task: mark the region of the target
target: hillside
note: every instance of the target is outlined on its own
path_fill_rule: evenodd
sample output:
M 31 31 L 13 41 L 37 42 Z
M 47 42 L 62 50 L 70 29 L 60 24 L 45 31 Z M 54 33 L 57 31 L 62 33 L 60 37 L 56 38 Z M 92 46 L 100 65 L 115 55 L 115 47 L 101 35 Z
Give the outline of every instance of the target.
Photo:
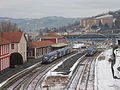
M 4 17 L 0 17 L 0 22 L 3 21 L 10 21 L 17 24 L 20 29 L 25 30 L 35 30 L 33 29 L 38 30 L 41 28 L 48 27 L 57 27 L 55 28 L 66 26 L 70 24 L 76 23 L 75 22 L 80 20 L 80 18 L 67 18 L 61 17 L 53 16 L 51 17 L 46 17 L 38 19 L 17 19 Z

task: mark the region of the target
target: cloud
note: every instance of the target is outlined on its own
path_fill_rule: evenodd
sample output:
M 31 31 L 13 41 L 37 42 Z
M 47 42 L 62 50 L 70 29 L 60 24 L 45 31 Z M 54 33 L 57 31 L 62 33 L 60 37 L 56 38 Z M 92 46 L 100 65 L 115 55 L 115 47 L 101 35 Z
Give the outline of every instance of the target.
M 106 12 L 110 10 L 117 9 L 115 10 L 119 9 L 119 6 L 120 0 L 89 0 L 0 0 L 0 12 L 3 12 L 0 15 L 0 16 L 17 17 L 15 18 L 19 17 L 17 18 L 24 17 L 30 17 L 37 18 L 47 16 L 57 16 L 74 17 L 79 17 L 95 15 L 106 11 Z

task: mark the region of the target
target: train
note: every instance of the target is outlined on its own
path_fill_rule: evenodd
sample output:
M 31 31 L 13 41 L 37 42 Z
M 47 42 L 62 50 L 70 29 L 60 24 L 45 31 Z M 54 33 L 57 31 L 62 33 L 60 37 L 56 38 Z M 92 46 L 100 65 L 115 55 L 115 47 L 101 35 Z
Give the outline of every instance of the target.
M 95 54 L 97 50 L 97 46 L 96 45 L 92 45 L 88 48 L 87 48 L 86 52 L 86 56 L 91 56 Z
M 50 63 L 59 58 L 66 55 L 71 53 L 72 52 L 72 48 L 70 47 L 66 47 L 59 49 L 48 53 L 43 55 L 42 62 L 42 64 L 46 64 Z

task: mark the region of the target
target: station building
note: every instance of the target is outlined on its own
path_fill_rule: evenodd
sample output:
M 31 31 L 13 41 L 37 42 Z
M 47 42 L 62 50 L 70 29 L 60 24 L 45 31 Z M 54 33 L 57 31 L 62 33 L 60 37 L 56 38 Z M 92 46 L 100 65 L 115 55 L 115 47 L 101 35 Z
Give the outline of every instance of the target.
M 54 50 L 59 49 L 63 47 L 68 46 L 68 44 L 71 42 L 68 40 L 63 38 L 63 36 L 57 33 L 49 32 L 51 33 L 46 34 L 48 35 L 43 35 L 40 39 L 40 41 L 50 41 L 55 43 L 56 44 L 52 45 L 52 50 Z
M 52 42 L 48 40 L 49 41 L 39 41 L 29 42 L 28 45 L 28 50 L 27 54 L 28 52 L 27 56 L 28 54 L 28 59 L 35 59 L 39 58 L 44 54 L 45 54 L 49 52 L 53 50 L 52 49 L 51 45 L 55 44 L 55 42 Z
M 9 46 L 10 42 L 2 38 L 0 34 L 0 73 L 6 69 L 10 66 L 10 51 Z
M 56 43 L 61 43 L 63 39 L 61 35 L 59 35 L 56 33 L 51 32 L 46 35 L 43 35 L 40 39 L 40 41 L 50 41 Z
M 0 32 L 1 37 L 5 40 L 9 41 L 10 42 L 9 46 L 10 60 L 10 67 L 13 67 L 14 69 L 15 65 L 20 65 L 27 61 L 27 41 L 25 35 L 25 33 L 23 32 Z

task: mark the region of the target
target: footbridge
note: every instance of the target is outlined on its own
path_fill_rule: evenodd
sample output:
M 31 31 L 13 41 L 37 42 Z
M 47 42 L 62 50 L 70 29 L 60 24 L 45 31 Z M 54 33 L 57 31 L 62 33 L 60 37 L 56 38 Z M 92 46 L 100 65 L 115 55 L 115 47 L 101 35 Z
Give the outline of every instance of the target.
M 118 34 L 108 34 L 94 33 L 82 33 L 84 34 L 71 35 L 64 35 L 63 38 L 66 39 L 115 39 L 120 38 L 120 35 Z

